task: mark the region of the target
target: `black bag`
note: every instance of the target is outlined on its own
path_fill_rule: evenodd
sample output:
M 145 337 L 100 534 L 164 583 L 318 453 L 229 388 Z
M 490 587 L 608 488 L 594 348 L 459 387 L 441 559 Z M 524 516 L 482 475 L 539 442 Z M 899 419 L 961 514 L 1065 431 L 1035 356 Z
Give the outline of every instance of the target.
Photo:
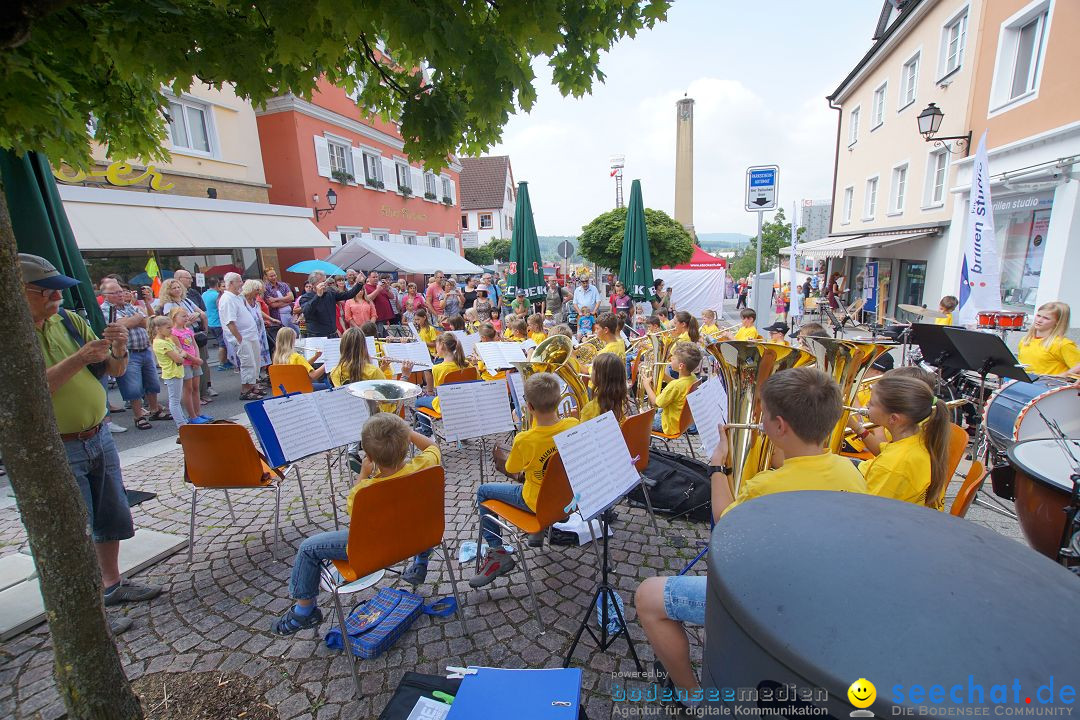
M 420 697 L 425 697 L 435 699 L 432 693 L 438 691 L 453 695 L 457 694 L 462 679 L 449 679 L 443 676 L 424 674 L 407 671 L 402 678 L 393 695 L 379 716 L 377 720 L 406 720 L 415 706 Z
M 650 500 L 655 512 L 675 517 L 685 517 L 691 520 L 705 522 L 711 519 L 711 484 L 707 466 L 701 462 L 679 454 L 652 449 L 649 455 L 649 464 L 644 474 Z M 626 496 L 633 506 L 645 507 L 645 498 L 639 484 Z
M 62 323 L 69 335 L 76 343 L 80 348 L 84 346 L 85 342 L 83 338 L 76 328 L 68 313 L 65 309 L 61 308 L 58 310 Z M 90 363 L 86 367 L 97 379 L 101 379 L 107 374 L 106 367 L 107 360 L 95 363 Z

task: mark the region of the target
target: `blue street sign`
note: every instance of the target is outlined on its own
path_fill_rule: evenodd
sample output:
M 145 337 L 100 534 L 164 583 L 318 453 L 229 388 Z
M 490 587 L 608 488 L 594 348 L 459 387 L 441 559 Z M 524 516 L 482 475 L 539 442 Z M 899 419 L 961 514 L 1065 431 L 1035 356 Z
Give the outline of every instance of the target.
M 774 166 L 760 166 L 748 168 L 747 173 L 746 196 L 746 209 L 750 211 L 776 210 L 779 167 Z

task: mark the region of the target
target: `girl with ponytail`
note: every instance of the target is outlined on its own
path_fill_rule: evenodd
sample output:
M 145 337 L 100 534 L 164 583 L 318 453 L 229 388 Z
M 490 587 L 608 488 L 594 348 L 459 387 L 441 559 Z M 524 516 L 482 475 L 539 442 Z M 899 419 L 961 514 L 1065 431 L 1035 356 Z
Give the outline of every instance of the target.
M 467 365 L 462 346 L 457 336 L 449 332 L 445 332 L 438 335 L 435 340 L 435 351 L 442 361 L 434 365 L 432 370 L 433 382 L 433 387 L 437 388 L 444 383 L 448 373 L 464 369 Z M 415 407 L 433 409 L 436 413 L 441 412 L 439 397 L 432 395 L 417 396 Z M 418 431 L 431 438 L 433 432 L 430 419 L 424 414 L 416 413 Z
M 671 334 L 680 340 L 698 343 L 700 339 L 699 325 L 696 318 L 686 311 L 677 311 L 674 316 L 674 327 Z
M 868 406 L 869 418 L 889 431 L 893 441 L 882 444 L 880 454 L 875 458 L 864 462 L 858 467 L 866 479 L 870 493 L 943 510 L 945 490 L 948 484 L 947 469 L 950 434 L 950 422 L 945 402 L 937 398 L 927 383 L 915 378 L 887 374 L 874 385 Z

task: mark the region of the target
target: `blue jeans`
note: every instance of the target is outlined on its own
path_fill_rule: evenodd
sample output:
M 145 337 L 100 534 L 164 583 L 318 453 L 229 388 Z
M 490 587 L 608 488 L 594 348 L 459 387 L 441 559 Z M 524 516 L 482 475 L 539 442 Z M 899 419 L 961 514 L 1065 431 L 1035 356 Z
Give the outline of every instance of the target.
M 707 578 L 703 576 L 675 576 L 666 578 L 663 592 L 665 613 L 669 619 L 697 625 L 704 625 L 705 621 L 706 594 Z
M 658 432 L 662 432 L 662 412 L 657 412 L 654 417 L 653 430 Z M 692 423 L 687 429 L 686 432 L 692 434 L 696 434 L 696 425 Z
M 515 483 L 486 483 L 479 486 L 477 493 L 477 505 L 479 509 L 481 529 L 483 533 L 483 539 L 487 541 L 489 548 L 494 549 L 502 547 L 501 529 L 499 525 L 492 521 L 485 522 L 485 518 L 493 514 L 480 504 L 487 500 L 496 500 L 526 511 L 532 512 L 523 499 L 523 485 Z
M 297 553 L 290 578 L 289 591 L 291 597 L 299 600 L 314 599 L 318 597 L 322 562 L 336 560 L 347 561 L 348 530 L 325 532 L 306 538 L 302 543 Z M 415 560 L 425 564 L 432 551 L 428 550 L 416 555 Z
M 419 429 L 421 433 L 430 437 L 433 433 L 431 419 L 425 415 L 420 413 L 416 413 Z M 415 403 L 415 408 L 422 408 L 433 409 L 433 402 L 437 396 L 417 396 Z
M 172 378 L 162 380 L 166 387 L 168 394 L 168 401 L 169 411 L 172 416 L 177 427 L 187 423 L 189 419 L 184 411 L 182 401 L 182 395 L 184 380 L 183 378 Z
M 94 541 L 99 543 L 125 540 L 134 536 L 133 522 L 122 479 L 119 457 L 111 434 L 108 429 L 103 427 L 92 437 L 85 440 L 68 440 L 63 442 L 68 462 L 84 500 Z
M 313 391 L 317 391 L 330 389 L 330 385 L 328 381 L 312 381 Z
M 121 395 L 125 401 L 141 400 L 148 394 L 158 394 L 160 390 L 158 368 L 152 350 L 146 349 L 137 351 L 129 351 L 129 357 L 126 372 L 116 379 Z

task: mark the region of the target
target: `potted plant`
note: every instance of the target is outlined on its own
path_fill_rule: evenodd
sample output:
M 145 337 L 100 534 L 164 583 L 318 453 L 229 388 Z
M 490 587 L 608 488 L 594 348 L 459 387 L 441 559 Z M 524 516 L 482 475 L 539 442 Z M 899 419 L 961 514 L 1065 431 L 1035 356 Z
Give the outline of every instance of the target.
M 450 196 L 444 195 L 442 199 L 443 204 L 449 206 L 453 204 L 452 200 Z
M 379 189 L 384 189 L 385 185 L 383 181 L 376 179 L 368 179 L 366 183 L 368 187 Z
M 348 171 L 335 169 L 331 173 L 331 177 L 337 182 L 341 184 L 350 184 L 355 182 L 355 177 L 350 173 Z
M 399 190 L 403 196 L 408 197 L 412 195 L 412 191 L 411 187 L 407 186 L 400 186 Z
M 426 191 L 424 195 L 425 199 L 430 200 L 435 200 L 436 196 L 434 192 Z

